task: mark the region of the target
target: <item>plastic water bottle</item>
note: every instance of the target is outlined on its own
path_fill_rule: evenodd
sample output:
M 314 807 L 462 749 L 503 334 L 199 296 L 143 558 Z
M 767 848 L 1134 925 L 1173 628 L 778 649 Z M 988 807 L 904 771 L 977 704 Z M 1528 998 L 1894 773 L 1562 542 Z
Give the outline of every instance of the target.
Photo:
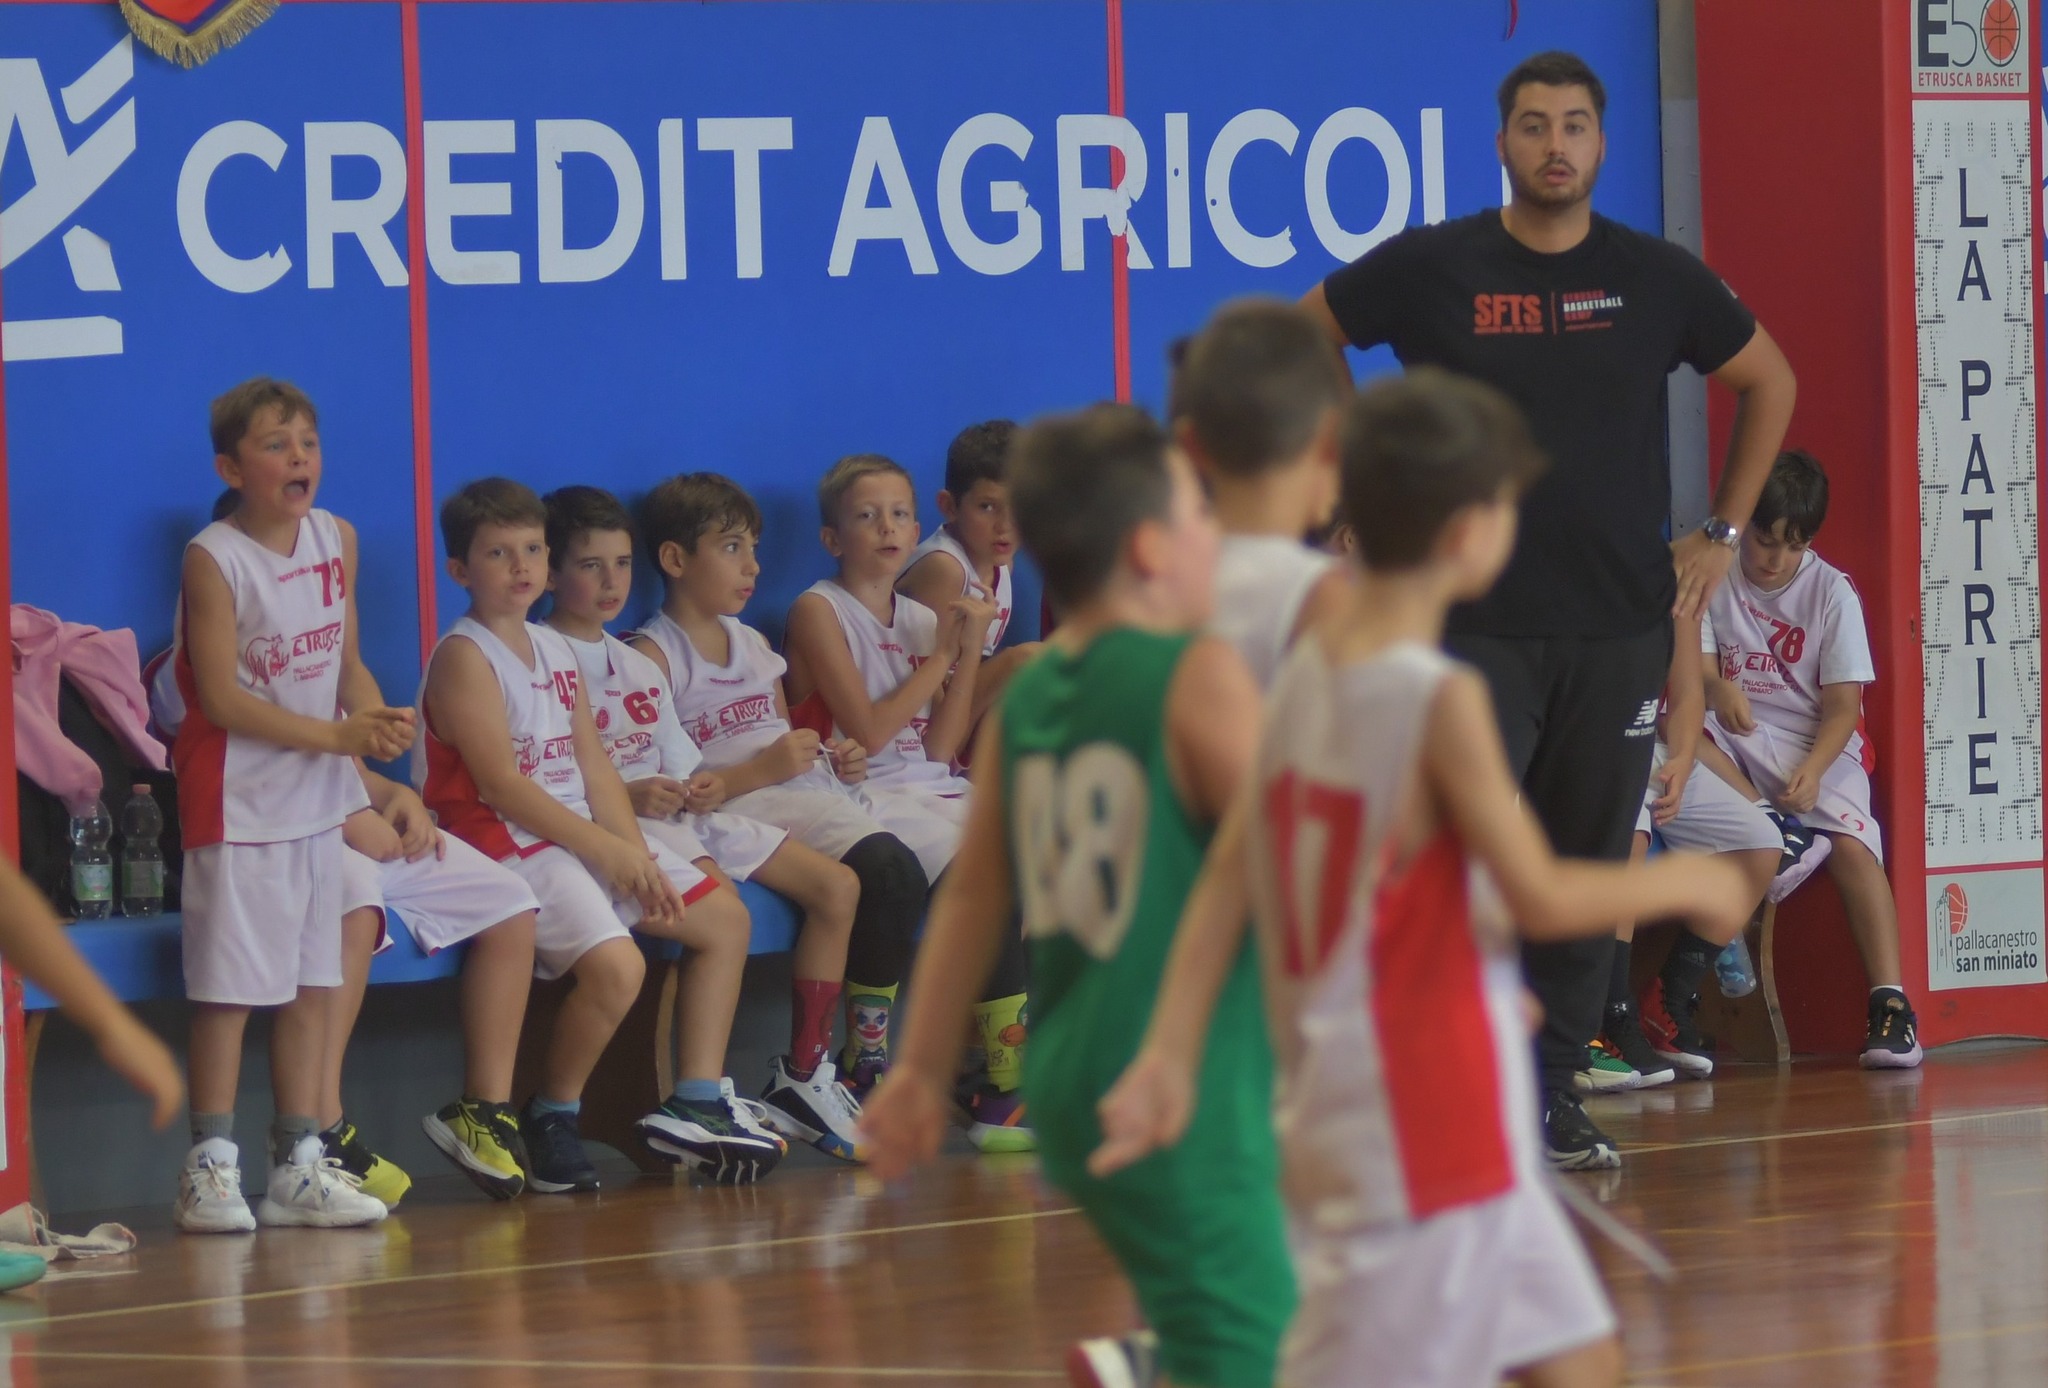
M 121 889 L 121 914 L 130 917 L 158 916 L 163 910 L 164 883 L 164 864 L 160 843 L 162 828 L 161 812 L 149 786 L 137 783 L 123 812 L 122 820 Z
M 1731 999 L 1743 997 L 1754 991 L 1758 982 L 1753 963 L 1744 938 L 1738 935 L 1716 958 L 1715 971 L 1719 988 L 1724 997 Z
M 96 797 L 83 812 L 74 808 L 70 826 L 71 840 L 74 846 L 71 869 L 71 889 L 77 917 L 84 920 L 104 919 L 110 915 L 113 907 L 113 862 L 109 847 L 112 834 L 112 823 L 104 804 Z

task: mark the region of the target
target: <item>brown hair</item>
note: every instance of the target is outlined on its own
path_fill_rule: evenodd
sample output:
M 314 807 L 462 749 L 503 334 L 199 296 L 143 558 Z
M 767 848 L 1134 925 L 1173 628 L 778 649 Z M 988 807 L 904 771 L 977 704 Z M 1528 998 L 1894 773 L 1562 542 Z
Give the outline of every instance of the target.
M 1082 411 L 1038 420 L 1019 435 L 1011 454 L 1010 481 L 1013 511 L 1023 543 L 1042 569 L 1047 591 L 1059 608 L 1070 609 L 1095 597 L 1114 572 L 1128 538 L 1142 522 L 1167 516 L 1173 491 L 1165 433 L 1141 407 L 1118 404 L 1098 404 Z
M 285 423 L 302 414 L 317 428 L 317 412 L 309 397 L 295 385 L 268 377 L 260 376 L 243 382 L 216 398 L 210 406 L 211 441 L 217 455 L 233 455 L 259 413 L 272 406 L 279 407 Z
M 588 485 L 572 485 L 549 493 L 543 498 L 550 569 L 558 572 L 572 542 L 582 535 L 594 532 L 621 531 L 632 537 L 634 532 L 632 518 L 620 501 L 608 491 Z
M 1525 491 L 1547 466 L 1518 407 L 1496 388 L 1437 368 L 1422 366 L 1405 374 L 1382 377 L 1360 392 L 1347 415 L 1343 447 L 1341 516 L 1353 525 L 1364 564 L 1378 570 L 1406 570 L 1423 564 L 1452 516 L 1467 507 Z
M 445 501 L 440 512 L 440 523 L 447 557 L 466 562 L 477 532 L 487 524 L 506 526 L 529 525 L 545 529 L 548 517 L 544 503 L 532 489 L 519 482 L 500 477 L 490 477 L 469 483 Z
M 828 471 L 818 486 L 817 497 L 821 526 L 832 527 L 838 525 L 840 505 L 847 491 L 866 477 L 884 474 L 899 475 L 911 486 L 914 498 L 914 481 L 902 466 L 886 456 L 873 453 L 862 453 L 842 457 Z
M 1274 299 L 1243 298 L 1224 305 L 1177 355 L 1171 392 L 1170 416 L 1187 420 L 1208 459 L 1224 474 L 1246 478 L 1295 459 L 1312 443 L 1330 411 L 1341 408 L 1351 393 L 1351 379 L 1337 348 L 1320 324 L 1298 305 Z
M 658 561 L 662 544 L 672 542 L 693 555 L 702 536 L 716 529 L 738 528 L 759 539 L 762 529 L 762 515 L 757 505 L 742 487 L 723 475 L 707 472 L 674 475 L 653 487 L 638 507 L 641 528 L 650 556 Z

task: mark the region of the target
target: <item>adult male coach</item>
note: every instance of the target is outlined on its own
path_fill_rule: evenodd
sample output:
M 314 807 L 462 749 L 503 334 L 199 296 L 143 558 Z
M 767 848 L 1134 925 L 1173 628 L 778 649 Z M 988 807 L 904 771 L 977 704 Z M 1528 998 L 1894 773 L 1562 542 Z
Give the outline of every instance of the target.
M 1686 250 L 1593 213 L 1589 199 L 1605 152 L 1605 88 L 1576 55 L 1549 51 L 1522 62 L 1500 85 L 1498 151 L 1513 190 L 1509 206 L 1401 233 L 1330 276 L 1303 300 L 1349 346 L 1391 345 L 1404 366 L 1434 364 L 1490 383 L 1521 404 L 1553 466 L 1523 502 L 1517 551 L 1492 595 L 1454 614 L 1448 644 L 1489 679 L 1511 764 L 1560 854 L 1607 859 L 1625 858 L 1651 764 L 1656 710 L 1671 651 L 1673 611 L 1697 612 L 1729 571 L 1738 538 L 1781 445 L 1797 393 L 1792 371 L 1776 344 L 1717 276 Z M 1585 1115 L 1570 1082 L 1601 1022 L 1616 952 L 1608 938 L 1525 948 L 1524 974 L 1547 1014 L 1537 1044 L 1547 1148 L 1553 1164 L 1573 1169 L 1618 1166 L 1618 1149 Z M 1737 393 L 1737 420 L 1712 519 L 1667 547 L 1666 377 L 1684 361 Z

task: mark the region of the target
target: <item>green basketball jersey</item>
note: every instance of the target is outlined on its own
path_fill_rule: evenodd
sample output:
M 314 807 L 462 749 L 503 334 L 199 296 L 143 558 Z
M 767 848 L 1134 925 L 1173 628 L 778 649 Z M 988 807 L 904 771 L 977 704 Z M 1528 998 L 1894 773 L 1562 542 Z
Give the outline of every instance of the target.
M 1168 770 L 1164 722 L 1168 688 L 1192 637 L 1122 628 L 1103 633 L 1077 656 L 1053 648 L 1017 675 L 1002 698 L 1002 730 L 1006 825 L 1018 900 L 1032 951 L 1031 1032 L 1025 1060 L 1033 1126 L 1043 1137 L 1070 1105 L 1093 1141 L 1093 1105 L 1133 1057 L 1147 1027 L 1179 918 L 1212 831 L 1189 819 Z M 1227 1121 L 1267 1130 L 1272 1067 L 1252 946 L 1249 939 L 1220 998 L 1202 1084 L 1230 1112 Z

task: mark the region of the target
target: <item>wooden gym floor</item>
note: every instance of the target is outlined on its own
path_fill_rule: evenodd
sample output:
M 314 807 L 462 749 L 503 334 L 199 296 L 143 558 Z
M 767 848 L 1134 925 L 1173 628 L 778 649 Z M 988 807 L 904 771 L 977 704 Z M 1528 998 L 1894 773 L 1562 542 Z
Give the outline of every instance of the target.
M 1056 1383 L 1067 1343 L 1130 1325 L 1130 1297 L 1085 1224 L 1037 1183 L 1030 1159 L 983 1160 L 962 1149 L 900 1191 L 805 1152 L 757 1189 L 692 1189 L 605 1168 L 614 1188 L 599 1196 L 488 1204 L 455 1177 L 430 1173 L 387 1226 L 359 1232 L 265 1231 L 253 1237 L 177 1237 L 164 1209 L 132 1217 L 144 1245 L 132 1258 L 61 1266 L 40 1287 L 0 1299 L 9 1388 L 79 1385 L 523 1385 L 675 1383 L 727 1386 Z M 1573 1178 L 1627 1223 L 1653 1236 L 1679 1267 L 1680 1281 L 1666 1288 L 1607 1245 L 1594 1247 L 1623 1319 L 1635 1385 L 2038 1387 L 2048 1381 L 2048 1047 L 2017 1045 L 1948 1050 L 1915 1073 L 1868 1075 L 1837 1062 L 1730 1068 L 1717 1080 L 1593 1102 L 1595 1114 L 1629 1149 L 1624 1171 Z

